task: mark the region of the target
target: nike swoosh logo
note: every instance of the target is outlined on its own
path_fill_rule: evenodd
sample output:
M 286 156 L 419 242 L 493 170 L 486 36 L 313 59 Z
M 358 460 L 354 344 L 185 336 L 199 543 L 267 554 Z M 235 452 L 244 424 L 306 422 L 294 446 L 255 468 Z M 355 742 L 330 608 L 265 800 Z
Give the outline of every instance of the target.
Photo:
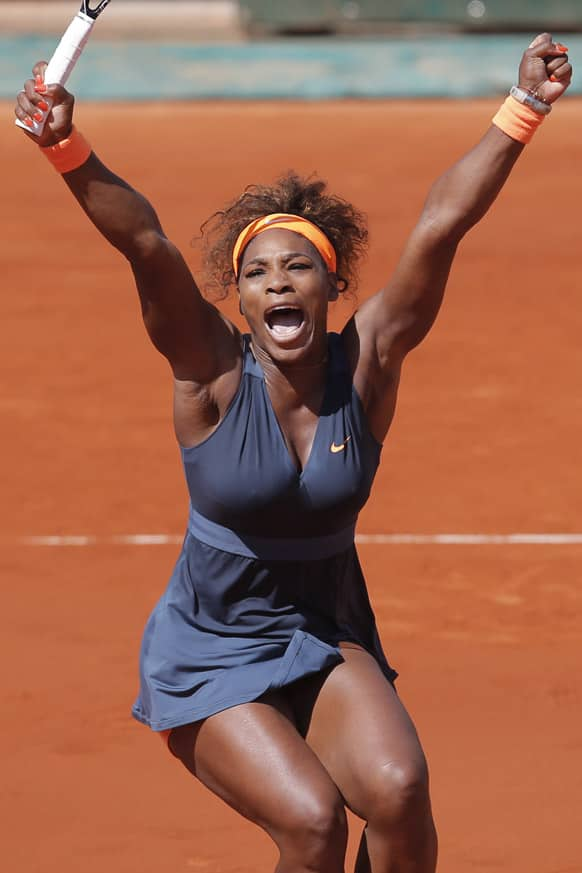
M 350 440 L 352 436 L 347 436 L 345 440 L 340 445 L 336 445 L 334 441 L 330 446 L 330 451 L 333 453 L 338 453 L 343 451 Z

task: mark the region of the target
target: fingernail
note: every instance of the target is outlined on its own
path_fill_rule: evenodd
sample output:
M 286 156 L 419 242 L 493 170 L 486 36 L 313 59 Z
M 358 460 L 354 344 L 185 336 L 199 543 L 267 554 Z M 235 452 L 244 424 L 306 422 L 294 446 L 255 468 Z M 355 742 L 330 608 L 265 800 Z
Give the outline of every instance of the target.
M 33 118 L 38 122 L 39 122 L 43 120 L 43 116 L 41 112 L 36 112 L 33 114 Z
M 568 48 L 562 44 L 558 43 L 556 43 L 556 46 L 559 51 L 566 53 L 568 52 Z
M 552 74 L 551 76 L 550 74 L 549 80 L 552 82 L 557 82 L 559 81 L 557 77 L 556 76 Z
M 33 123 L 31 119 L 28 117 L 24 119 L 24 123 L 27 127 L 31 128 L 33 127 Z
M 34 90 L 38 93 L 45 93 L 47 90 L 47 86 L 43 83 L 42 82 L 39 84 L 35 84 L 35 88 Z
M 49 108 L 49 106 L 44 100 L 40 100 L 42 101 L 39 101 L 38 106 L 41 110 L 46 112 Z

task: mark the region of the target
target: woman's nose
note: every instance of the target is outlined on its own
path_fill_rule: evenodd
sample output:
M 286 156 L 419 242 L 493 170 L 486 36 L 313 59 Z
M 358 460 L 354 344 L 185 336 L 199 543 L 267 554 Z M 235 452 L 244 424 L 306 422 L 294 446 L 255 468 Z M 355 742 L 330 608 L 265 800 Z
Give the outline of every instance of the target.
M 289 289 L 290 285 L 286 273 L 281 270 L 274 270 L 269 277 L 268 290 L 277 293 L 281 293 Z

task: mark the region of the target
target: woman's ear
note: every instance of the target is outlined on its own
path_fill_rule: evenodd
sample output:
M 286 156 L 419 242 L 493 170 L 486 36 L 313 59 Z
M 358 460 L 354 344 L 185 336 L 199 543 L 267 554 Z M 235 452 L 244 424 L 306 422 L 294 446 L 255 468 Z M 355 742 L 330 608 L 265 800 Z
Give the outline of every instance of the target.
M 328 275 L 329 286 L 328 295 L 328 301 L 333 302 L 337 300 L 339 296 L 340 290 L 338 287 L 338 279 L 337 274 L 333 272 L 329 272 Z
M 238 303 L 239 313 L 244 316 L 244 314 L 241 301 L 240 292 L 237 285 L 237 289 Z

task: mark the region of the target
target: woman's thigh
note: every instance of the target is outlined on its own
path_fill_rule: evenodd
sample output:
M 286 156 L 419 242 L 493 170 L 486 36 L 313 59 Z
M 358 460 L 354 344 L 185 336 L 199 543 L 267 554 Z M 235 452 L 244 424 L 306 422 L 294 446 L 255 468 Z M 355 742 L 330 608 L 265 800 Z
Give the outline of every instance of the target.
M 324 766 L 342 794 L 347 806 L 365 820 L 385 812 L 390 817 L 390 804 L 396 807 L 408 798 L 428 798 L 428 775 L 425 757 L 415 728 L 405 708 L 373 657 L 357 645 L 345 643 L 341 646 L 344 662 L 318 680 L 299 684 L 294 688 L 291 702 L 307 742 Z
M 322 764 L 297 730 L 289 707 L 280 695 L 272 695 L 260 701 L 233 707 L 208 718 L 203 722 L 173 729 L 170 739 L 170 749 L 198 779 L 234 809 L 263 828 L 278 842 L 287 835 L 311 829 L 343 829 L 345 825 L 343 802 L 336 787 Z

